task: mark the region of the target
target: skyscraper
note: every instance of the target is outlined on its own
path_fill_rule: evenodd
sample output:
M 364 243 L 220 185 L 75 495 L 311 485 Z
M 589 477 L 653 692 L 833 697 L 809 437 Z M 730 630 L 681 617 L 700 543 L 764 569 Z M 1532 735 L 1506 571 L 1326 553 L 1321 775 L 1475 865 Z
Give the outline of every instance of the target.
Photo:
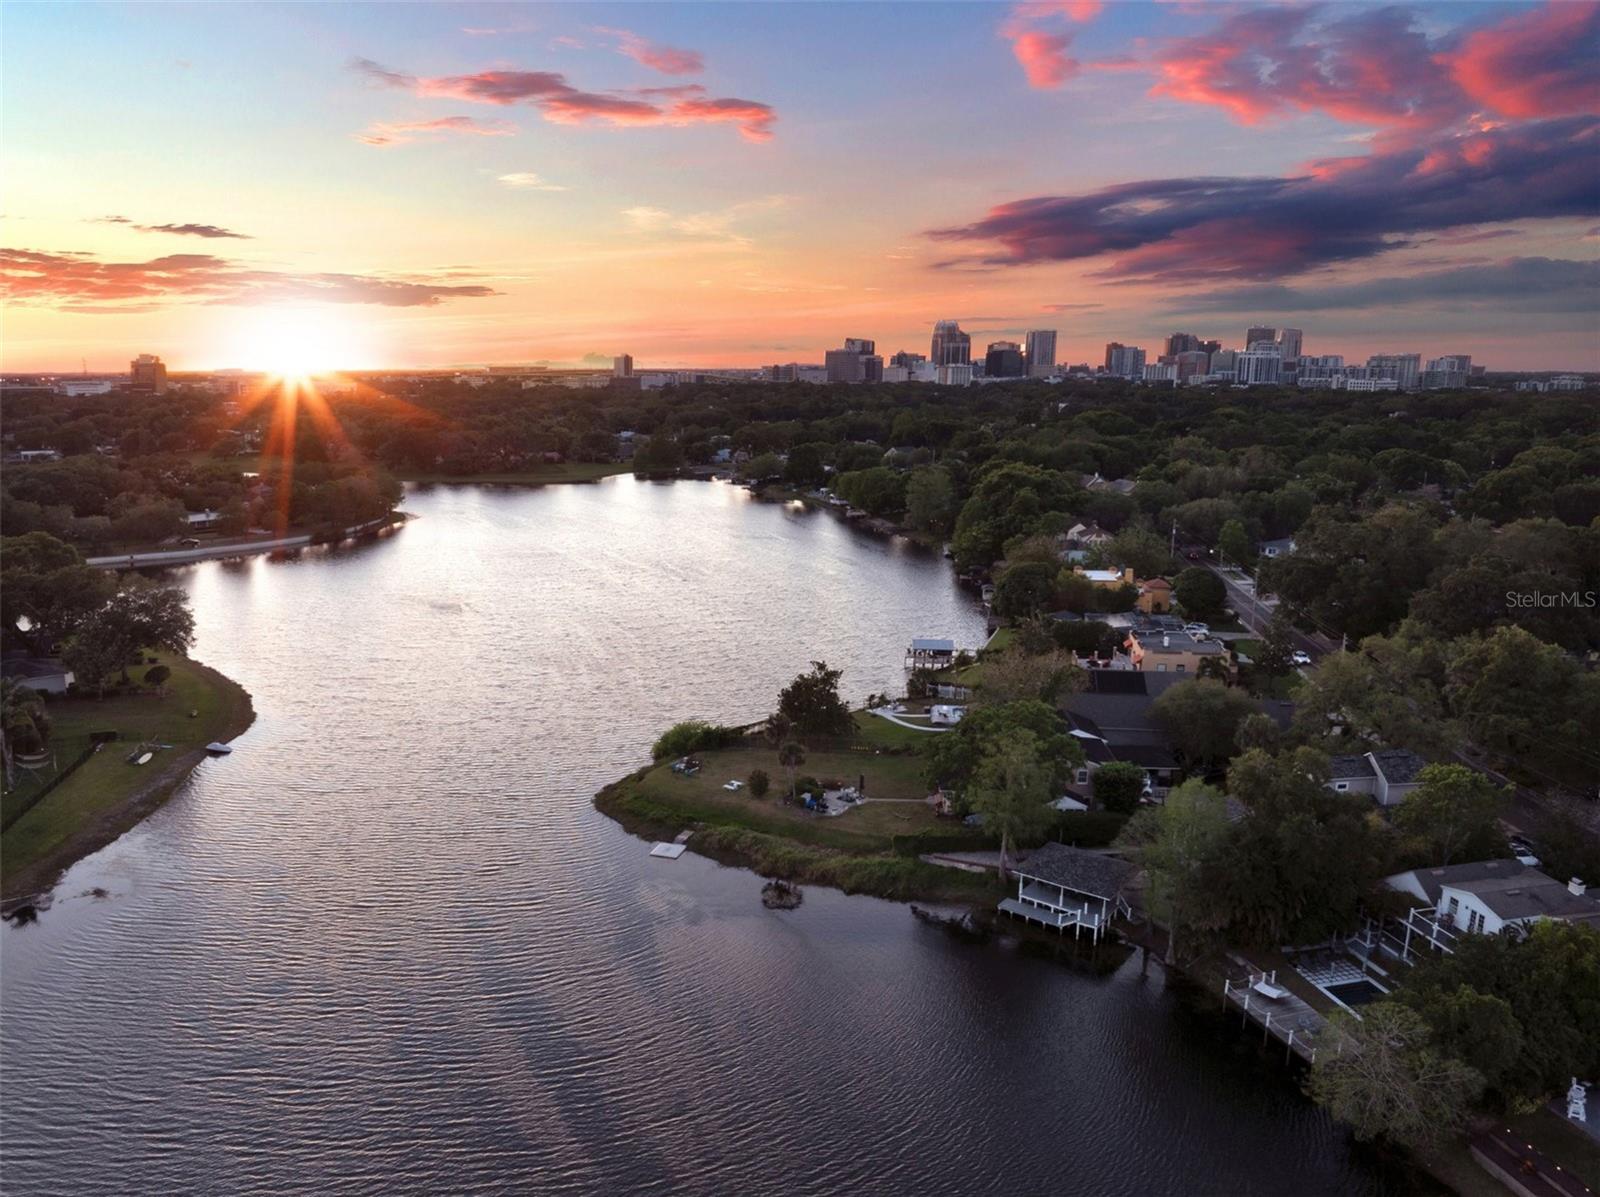
M 1108 374 L 1125 378 L 1142 378 L 1146 359 L 1145 349 L 1127 346 L 1120 343 L 1113 342 L 1106 345 L 1105 369 Z
M 151 354 L 141 354 L 130 362 L 131 388 L 160 394 L 165 392 L 167 385 L 167 370 L 159 357 Z
M 914 370 L 916 366 L 927 361 L 926 355 L 903 350 L 898 352 L 889 359 L 891 365 L 909 370 Z
M 1417 387 L 1421 368 L 1420 354 L 1387 354 L 1385 355 L 1373 355 L 1368 358 L 1367 365 L 1375 378 L 1394 379 L 1401 390 L 1412 390 Z
M 1302 354 L 1302 345 L 1303 335 L 1302 330 L 1291 328 L 1283 328 L 1276 339 L 1280 348 L 1280 355 L 1285 364 L 1294 365 Z
M 633 376 L 633 358 L 628 354 L 623 354 L 613 358 L 613 378 L 628 378 Z
M 1281 380 L 1283 359 L 1275 344 L 1268 348 L 1248 350 L 1237 354 L 1235 358 L 1235 384 L 1240 385 L 1277 385 Z
M 1022 348 L 1014 341 L 998 341 L 988 345 L 985 360 L 985 376 L 990 378 L 1003 377 L 1023 377 L 1025 370 Z
M 1168 358 L 1175 358 L 1178 354 L 1198 350 L 1200 346 L 1200 339 L 1195 335 L 1190 333 L 1176 332 L 1168 336 L 1165 343 L 1164 356 Z
M 971 340 L 969 335 L 961 331 L 957 322 L 953 320 L 941 320 L 935 324 L 932 338 L 930 359 L 935 366 L 970 364 L 971 358 Z
M 828 382 L 860 383 L 881 381 L 883 374 L 883 359 L 875 353 L 875 341 L 863 338 L 847 338 L 842 349 L 828 350 L 825 356 Z
M 1028 331 L 1026 335 L 1026 372 L 1030 377 L 1044 377 L 1054 373 L 1056 365 L 1056 330 L 1041 329 Z
M 1247 329 L 1245 343 L 1247 350 L 1254 342 L 1265 341 L 1275 342 L 1277 338 L 1277 331 L 1276 327 L 1254 326 Z

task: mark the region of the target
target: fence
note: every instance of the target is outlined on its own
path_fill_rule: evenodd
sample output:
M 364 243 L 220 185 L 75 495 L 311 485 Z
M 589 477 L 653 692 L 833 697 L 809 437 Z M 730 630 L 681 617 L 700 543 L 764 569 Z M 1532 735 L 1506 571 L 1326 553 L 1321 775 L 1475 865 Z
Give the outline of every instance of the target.
M 6 796 L 8 801 L 0 806 L 0 831 L 4 831 L 30 810 L 96 753 L 105 744 L 115 741 L 118 735 L 115 731 L 90 733 L 88 744 L 69 764 L 62 768 L 37 790 L 31 793 L 13 793 Z

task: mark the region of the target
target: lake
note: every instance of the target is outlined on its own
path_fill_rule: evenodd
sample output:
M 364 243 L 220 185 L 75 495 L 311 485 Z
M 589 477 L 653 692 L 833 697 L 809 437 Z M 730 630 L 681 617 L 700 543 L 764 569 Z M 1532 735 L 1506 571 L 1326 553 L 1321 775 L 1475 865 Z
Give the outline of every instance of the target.
M 653 736 L 683 716 L 744 723 L 768 713 L 782 684 L 817 658 L 842 669 L 851 700 L 903 685 L 902 650 L 914 634 L 980 644 L 984 619 L 938 555 L 858 533 L 828 513 L 759 502 L 726 483 L 649 484 L 622 477 L 589 487 L 414 489 L 405 506 L 419 518 L 382 541 L 280 561 L 209 563 L 171 574 L 193 594 L 197 656 L 250 689 L 260 717 L 229 757 L 207 761 L 159 814 L 68 873 L 36 925 L 0 930 L 4 1188 L 8 1194 L 337 1191 L 636 1193 L 1374 1194 L 1405 1191 L 1373 1170 L 1283 1072 L 1186 1007 L 1132 959 L 1110 977 L 999 946 L 963 945 L 893 903 L 812 888 L 797 912 L 763 910 L 758 877 L 692 855 L 664 862 L 589 806 L 593 791 L 644 762 Z

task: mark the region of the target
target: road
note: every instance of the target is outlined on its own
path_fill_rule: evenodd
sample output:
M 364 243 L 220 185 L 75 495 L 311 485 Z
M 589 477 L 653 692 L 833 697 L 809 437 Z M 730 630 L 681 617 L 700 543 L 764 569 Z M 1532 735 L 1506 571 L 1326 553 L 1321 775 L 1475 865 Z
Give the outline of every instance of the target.
M 1237 573 L 1224 569 L 1208 558 L 1204 546 L 1186 546 L 1184 550 L 1186 558 L 1189 552 L 1198 551 L 1202 556 L 1196 563 L 1209 570 L 1221 579 L 1226 589 L 1228 604 L 1237 614 L 1241 623 L 1258 638 L 1264 635 L 1268 624 L 1277 607 L 1276 601 L 1259 597 L 1255 592 L 1253 582 L 1241 572 Z M 1308 634 L 1295 628 L 1291 630 L 1291 642 L 1294 648 L 1306 651 L 1314 660 L 1339 648 L 1338 643 L 1320 634 Z

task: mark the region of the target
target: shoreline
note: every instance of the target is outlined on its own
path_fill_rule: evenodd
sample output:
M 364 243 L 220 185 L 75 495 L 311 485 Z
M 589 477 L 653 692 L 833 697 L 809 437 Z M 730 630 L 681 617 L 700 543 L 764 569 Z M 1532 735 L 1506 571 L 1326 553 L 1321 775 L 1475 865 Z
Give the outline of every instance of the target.
M 160 808 L 209 754 L 202 745 L 186 749 L 107 808 L 86 819 L 62 841 L 19 868 L 7 870 L 0 888 L 0 915 L 7 916 L 46 897 L 67 870 L 80 861 L 112 843 Z M 254 723 L 256 715 L 250 693 L 235 681 L 194 659 L 184 659 L 200 680 L 220 696 L 224 706 L 206 742 L 232 742 Z M 36 813 L 37 806 L 16 820 L 19 825 Z M 126 742 L 118 739 L 109 748 L 114 752 Z M 5 834 L 15 834 L 16 823 Z M 53 793 L 40 804 L 51 801 Z

